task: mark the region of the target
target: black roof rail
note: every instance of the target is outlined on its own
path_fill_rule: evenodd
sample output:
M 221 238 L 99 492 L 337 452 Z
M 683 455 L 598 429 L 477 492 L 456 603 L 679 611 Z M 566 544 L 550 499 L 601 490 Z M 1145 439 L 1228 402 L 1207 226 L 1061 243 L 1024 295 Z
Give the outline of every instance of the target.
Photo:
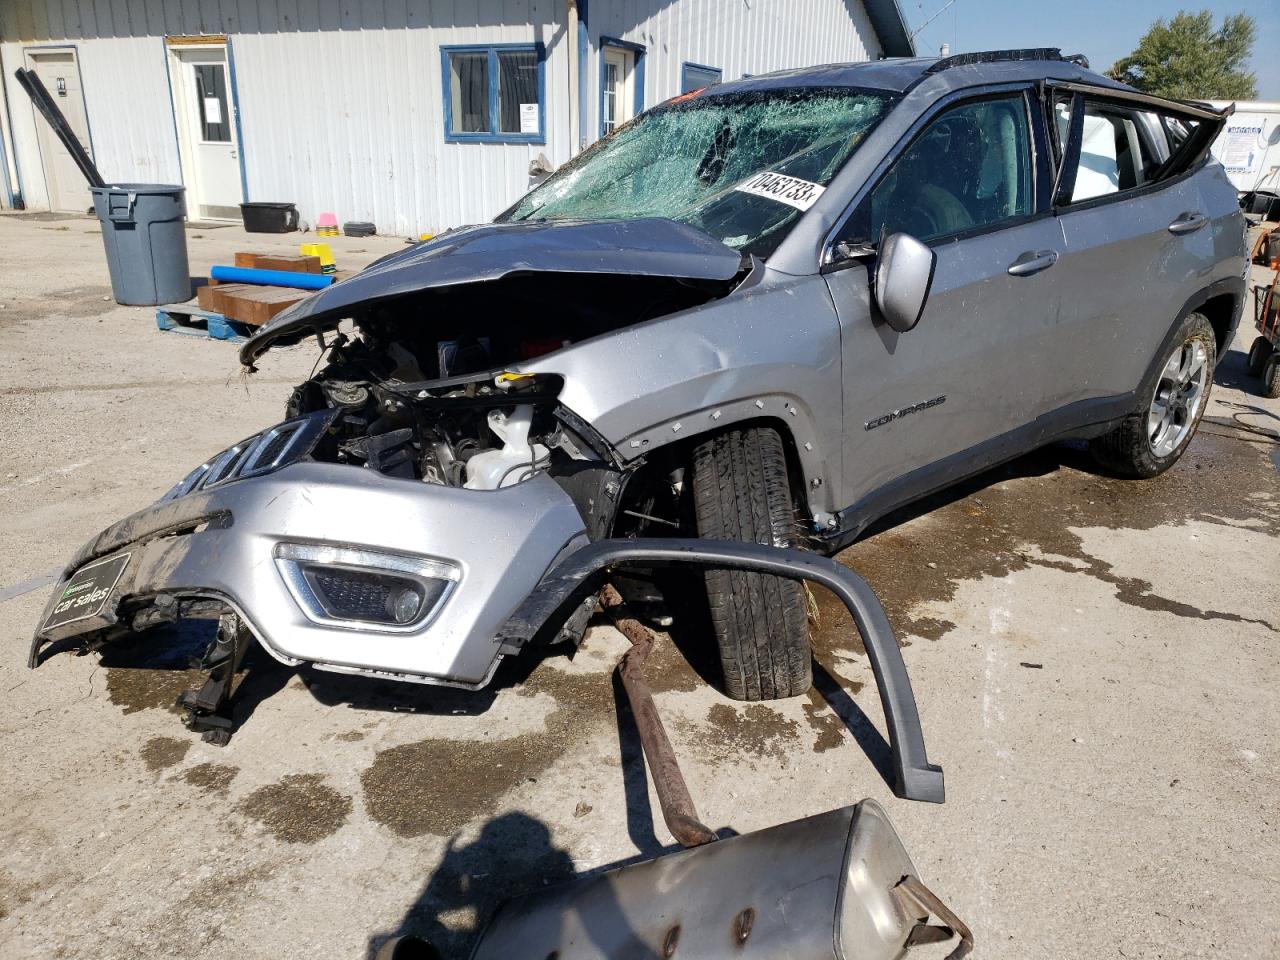
M 928 76 L 956 67 L 998 62 L 1019 61 L 1054 61 L 1074 63 L 1089 70 L 1089 61 L 1083 54 L 1063 55 L 1060 48 L 1028 48 L 975 52 L 954 55 L 939 60 L 929 66 L 924 72 Z

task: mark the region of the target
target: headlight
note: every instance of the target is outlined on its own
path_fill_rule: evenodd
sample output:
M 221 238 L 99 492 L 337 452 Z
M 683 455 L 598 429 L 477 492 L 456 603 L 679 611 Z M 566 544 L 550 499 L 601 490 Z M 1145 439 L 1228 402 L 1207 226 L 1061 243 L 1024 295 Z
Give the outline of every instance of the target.
M 382 631 L 403 632 L 420 629 L 438 612 L 460 577 L 459 567 L 439 560 L 345 547 L 282 543 L 273 550 L 277 567 L 302 611 L 314 622 L 347 628 L 372 627 Z

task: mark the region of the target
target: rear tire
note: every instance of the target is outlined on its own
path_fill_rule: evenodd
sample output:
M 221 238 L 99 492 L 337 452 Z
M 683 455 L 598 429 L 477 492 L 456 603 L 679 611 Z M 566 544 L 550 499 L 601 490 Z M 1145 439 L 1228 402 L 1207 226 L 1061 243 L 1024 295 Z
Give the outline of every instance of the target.
M 1193 312 L 1185 318 L 1138 388 L 1142 406 L 1110 432 L 1092 441 L 1091 452 L 1102 466 L 1122 477 L 1149 478 L 1164 472 L 1180 458 L 1192 438 L 1207 405 L 1216 364 L 1216 340 L 1214 331 L 1206 316 Z
M 1267 361 L 1261 375 L 1262 383 L 1262 396 L 1272 399 L 1280 398 L 1280 352 L 1273 352 Z
M 1248 370 L 1249 374 L 1256 377 L 1262 375 L 1266 364 L 1273 352 L 1272 346 L 1264 336 L 1258 336 L 1253 342 L 1248 354 Z
M 724 569 L 708 569 L 704 574 L 713 628 L 719 645 L 726 693 L 733 699 L 753 701 L 790 697 L 806 693 L 812 685 L 811 654 L 806 599 L 800 582 L 771 575 Z M 795 521 L 783 441 L 775 428 L 757 427 L 731 430 L 697 445 L 693 454 L 692 489 L 697 530 L 700 537 L 794 547 L 803 545 Z

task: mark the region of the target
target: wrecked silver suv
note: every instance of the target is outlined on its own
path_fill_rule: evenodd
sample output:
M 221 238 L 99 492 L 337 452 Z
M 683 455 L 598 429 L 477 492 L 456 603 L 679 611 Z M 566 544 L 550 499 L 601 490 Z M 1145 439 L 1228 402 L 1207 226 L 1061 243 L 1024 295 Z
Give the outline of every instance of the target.
M 72 637 L 94 642 L 185 617 L 222 617 L 227 644 L 242 625 L 277 659 L 331 670 L 478 688 L 519 645 L 500 628 L 554 566 L 593 540 L 680 535 L 837 551 L 888 510 L 1059 437 L 1089 438 L 1103 463 L 1128 476 L 1154 476 L 1181 456 L 1203 412 L 1216 360 L 1231 340 L 1243 299 L 1243 226 L 1232 185 L 1206 153 L 1225 117 L 1207 107 L 1146 97 L 1047 50 L 812 68 L 719 85 L 653 108 L 563 167 L 490 224 L 459 230 L 392 256 L 282 313 L 242 347 L 246 366 L 273 348 L 317 340 L 326 363 L 291 395 L 286 420 L 210 458 L 153 505 L 90 540 L 68 566 L 32 645 Z M 729 695 L 748 700 L 793 695 L 810 686 L 807 607 L 801 585 L 760 571 L 709 568 L 704 576 Z M 578 605 L 559 634 L 580 637 L 591 605 Z

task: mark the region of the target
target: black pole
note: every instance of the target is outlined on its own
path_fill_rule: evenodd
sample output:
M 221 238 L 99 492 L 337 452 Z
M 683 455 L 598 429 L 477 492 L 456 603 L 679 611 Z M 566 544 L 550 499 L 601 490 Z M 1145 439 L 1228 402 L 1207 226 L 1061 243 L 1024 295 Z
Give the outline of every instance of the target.
M 91 187 L 104 187 L 105 183 L 91 158 L 68 124 L 64 116 L 38 76 L 34 71 L 18 68 L 15 72 L 15 77 L 31 99 L 35 106 L 48 122 L 88 182 Z

